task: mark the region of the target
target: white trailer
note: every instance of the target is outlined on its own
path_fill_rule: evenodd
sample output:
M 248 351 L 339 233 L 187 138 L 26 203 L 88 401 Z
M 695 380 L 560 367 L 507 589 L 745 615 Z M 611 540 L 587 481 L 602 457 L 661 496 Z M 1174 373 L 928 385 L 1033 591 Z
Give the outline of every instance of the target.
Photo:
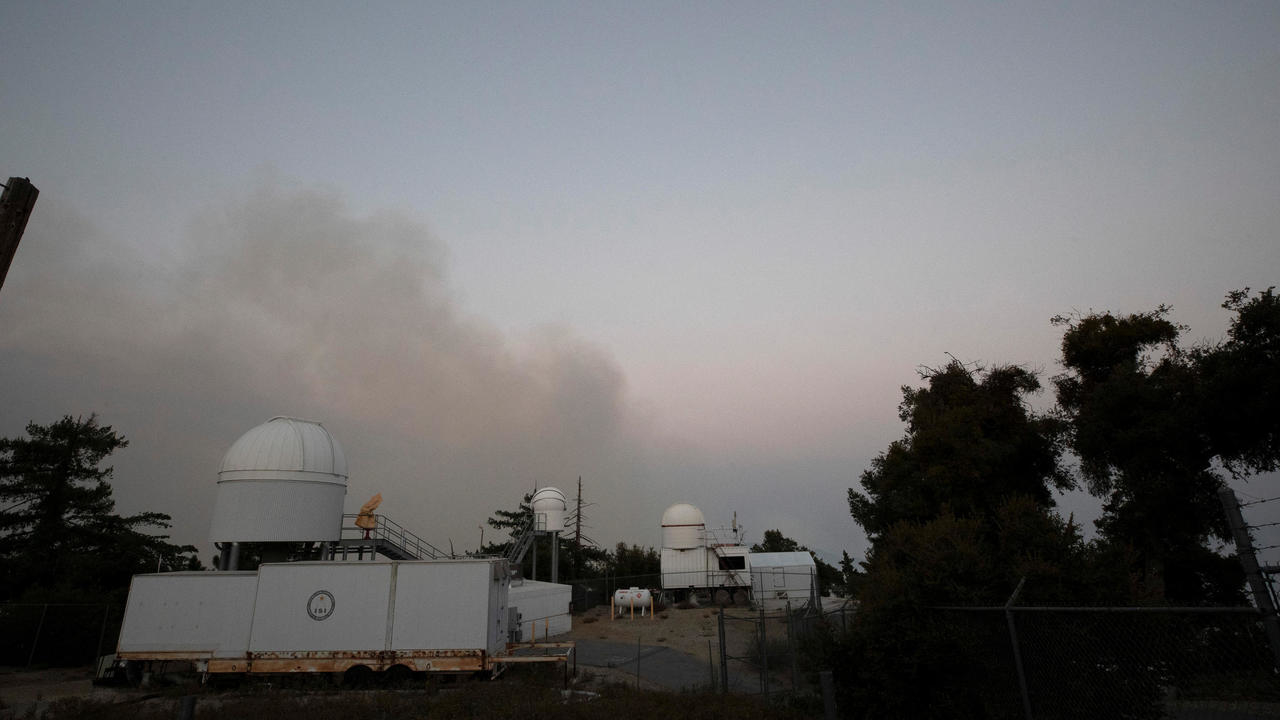
M 568 585 L 526 580 L 511 585 L 509 596 L 509 604 L 517 609 L 518 619 L 519 639 L 527 641 L 543 640 L 572 632 L 572 621 L 570 610 L 573 589 Z
M 258 576 L 258 572 L 174 572 L 176 573 L 136 575 L 132 580 L 116 653 L 127 656 L 142 653 L 153 659 L 242 658 L 249 646 Z
M 807 552 L 776 552 L 772 553 L 750 553 L 749 562 L 752 584 L 752 594 L 755 601 L 767 610 L 784 609 L 789 603 L 792 608 L 799 608 L 816 601 L 818 590 L 816 566 L 812 556 Z
M 508 573 L 505 559 L 461 559 L 455 560 L 352 563 L 344 562 L 305 562 L 262 565 L 257 572 L 177 573 L 134 576 L 117 652 L 120 661 L 148 662 L 187 660 L 201 673 L 266 673 L 343 672 L 354 669 L 460 673 L 490 671 L 505 662 L 517 661 L 508 640 Z M 569 653 L 544 659 L 567 661 Z

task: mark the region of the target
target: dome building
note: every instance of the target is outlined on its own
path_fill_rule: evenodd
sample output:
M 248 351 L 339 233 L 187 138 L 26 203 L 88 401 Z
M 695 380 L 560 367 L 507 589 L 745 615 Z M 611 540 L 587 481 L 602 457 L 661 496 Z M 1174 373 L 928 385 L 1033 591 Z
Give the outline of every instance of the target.
M 224 456 L 218 475 L 218 487 L 211 527 L 211 539 L 215 544 L 311 542 L 337 541 L 340 536 L 348 473 L 345 455 L 338 441 L 318 422 L 278 416 L 248 431 L 235 442 Z

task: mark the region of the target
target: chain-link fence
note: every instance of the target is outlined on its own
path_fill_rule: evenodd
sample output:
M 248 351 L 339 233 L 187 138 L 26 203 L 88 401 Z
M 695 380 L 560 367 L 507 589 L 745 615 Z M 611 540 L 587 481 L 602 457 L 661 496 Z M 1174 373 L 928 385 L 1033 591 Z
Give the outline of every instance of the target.
M 1084 608 L 1012 607 L 939 610 L 937 619 L 972 651 L 966 662 L 978 664 L 989 681 L 985 694 L 993 714 L 1014 718 L 1122 717 L 1127 718 L 1225 718 L 1280 715 L 1280 681 L 1259 613 L 1252 608 Z
M 844 608 L 829 614 L 807 604 L 799 608 L 785 607 L 781 610 L 766 611 L 761 607 L 756 611 L 723 608 L 717 617 L 718 627 L 720 681 L 719 688 L 723 691 L 766 695 L 807 689 L 807 675 L 803 672 L 805 639 L 815 632 L 830 633 L 836 623 L 846 622 Z M 755 676 L 756 683 L 753 687 L 731 679 L 729 669 L 735 661 Z
M 575 580 L 570 582 L 572 589 L 572 607 L 575 612 L 581 612 L 600 605 L 608 605 L 616 590 L 620 589 L 639 588 L 655 590 L 655 595 L 661 595 L 656 590 L 661 587 L 661 574 L 646 574 L 645 575 L 613 576 Z
M 114 651 L 123 617 L 122 608 L 106 604 L 82 604 L 50 603 L 46 604 L 0 604 L 0 665 L 15 667 L 46 666 L 74 666 L 95 664 L 100 655 Z
M 1013 606 L 978 608 L 936 608 L 917 617 L 916 636 L 933 638 L 948 656 L 937 659 L 960 674 L 967 705 L 984 717 L 1029 720 L 1054 720 L 1058 718 L 1177 718 L 1181 720 L 1209 720 L 1280 716 L 1280 675 L 1259 614 L 1254 608 L 1082 608 Z M 778 611 L 726 609 L 719 614 L 720 687 L 732 692 L 771 694 L 815 690 L 812 646 L 826 639 L 845 636 L 857 623 L 856 607 L 843 605 L 822 610 L 808 607 Z M 727 670 L 734 663 L 748 671 L 755 683 L 731 682 Z

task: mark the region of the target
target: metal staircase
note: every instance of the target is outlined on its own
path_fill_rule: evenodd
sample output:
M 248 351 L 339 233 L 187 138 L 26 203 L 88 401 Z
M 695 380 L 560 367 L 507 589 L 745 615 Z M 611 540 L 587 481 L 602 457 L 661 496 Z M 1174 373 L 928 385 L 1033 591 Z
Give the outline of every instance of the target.
M 716 529 L 709 528 L 704 530 L 703 537 L 705 545 L 713 550 L 717 558 L 719 567 L 712 572 L 723 573 L 727 579 L 726 585 L 751 588 L 752 584 L 748 570 L 731 568 L 726 560 L 731 557 L 741 558 L 741 555 L 731 555 L 724 551 L 726 547 L 742 547 L 741 537 L 737 529 L 720 528 Z
M 447 559 L 455 556 L 436 547 L 384 515 L 376 514 L 376 526 L 367 530 L 355 525 L 358 514 L 343 514 L 340 539 L 330 547 L 329 559 L 348 559 L 353 554 L 358 559 L 364 559 L 367 554 L 370 561 L 379 555 L 395 560 Z
M 536 516 L 531 516 L 506 554 L 506 558 L 512 567 L 518 567 L 531 546 L 539 529 Z

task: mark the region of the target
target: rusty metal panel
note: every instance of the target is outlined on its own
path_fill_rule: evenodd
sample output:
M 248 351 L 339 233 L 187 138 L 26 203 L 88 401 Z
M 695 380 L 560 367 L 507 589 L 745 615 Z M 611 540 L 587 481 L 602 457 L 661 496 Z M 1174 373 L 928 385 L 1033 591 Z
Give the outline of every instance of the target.
M 249 650 L 256 654 L 265 652 L 354 651 L 381 651 L 387 649 L 393 563 L 360 563 L 315 562 L 270 564 L 261 566 Z
M 174 573 L 136 575 L 132 581 L 116 652 L 122 657 L 128 654 L 159 658 L 174 653 L 192 657 L 233 657 L 243 655 L 248 648 L 258 577 L 254 572 L 180 572 Z

